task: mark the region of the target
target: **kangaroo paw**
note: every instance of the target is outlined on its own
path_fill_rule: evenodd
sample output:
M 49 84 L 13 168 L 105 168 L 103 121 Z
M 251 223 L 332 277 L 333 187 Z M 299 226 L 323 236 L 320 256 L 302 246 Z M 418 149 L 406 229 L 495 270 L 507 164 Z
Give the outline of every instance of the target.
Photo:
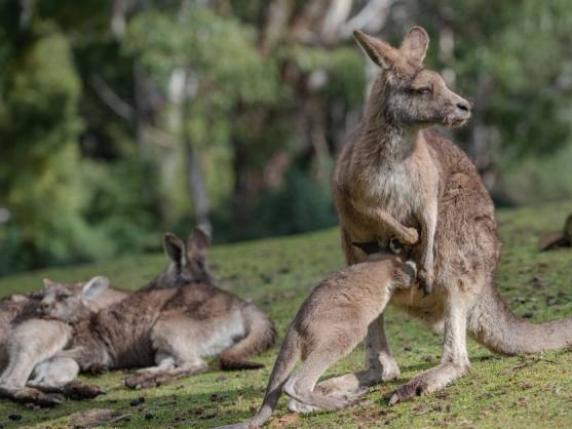
M 424 296 L 431 294 L 433 287 L 434 276 L 432 272 L 423 268 L 418 271 L 417 275 L 419 283 L 419 288 L 423 290 Z

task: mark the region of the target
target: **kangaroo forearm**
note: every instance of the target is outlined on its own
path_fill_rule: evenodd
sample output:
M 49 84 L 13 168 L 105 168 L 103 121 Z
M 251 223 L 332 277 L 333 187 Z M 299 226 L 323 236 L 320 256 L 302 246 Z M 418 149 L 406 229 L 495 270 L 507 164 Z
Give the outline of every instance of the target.
M 396 237 L 400 241 L 406 244 L 412 244 L 416 242 L 418 238 L 412 233 L 412 229 L 407 227 L 398 221 L 392 215 L 382 208 L 375 206 L 368 206 L 354 203 L 353 205 L 354 209 L 374 223 L 379 224 L 386 234 L 388 232 Z
M 433 268 L 434 256 L 434 246 L 437 224 L 437 205 L 432 202 L 426 207 L 421 216 L 421 236 L 422 250 L 421 259 L 422 267 L 430 270 Z

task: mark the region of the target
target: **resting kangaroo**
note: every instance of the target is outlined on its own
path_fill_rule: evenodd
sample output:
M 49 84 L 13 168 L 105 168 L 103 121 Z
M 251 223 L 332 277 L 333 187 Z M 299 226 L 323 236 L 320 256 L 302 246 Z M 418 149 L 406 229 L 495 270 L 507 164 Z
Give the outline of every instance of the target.
M 269 419 L 283 390 L 291 399 L 290 410 L 306 412 L 320 410 L 334 410 L 351 404 L 355 398 L 336 397 L 314 389 L 316 383 L 321 375 L 333 364 L 352 351 L 355 347 L 366 335 L 369 324 L 380 315 L 390 298 L 393 290 L 410 288 L 416 278 L 416 270 L 414 264 L 402 262 L 398 256 L 377 254 L 372 256 L 366 261 L 345 268 L 333 274 L 321 282 L 311 293 L 302 305 L 289 328 L 275 363 L 261 408 L 252 419 L 244 423 L 224 427 L 228 429 L 246 429 L 261 426 Z M 295 365 L 299 360 L 303 361 L 301 367 L 291 375 Z
M 275 333 L 272 323 L 262 311 L 232 294 L 218 288 L 208 281 L 193 282 L 191 274 L 179 272 L 176 276 L 181 285 L 175 288 L 150 288 L 135 292 L 122 301 L 88 317 L 90 311 L 85 302 L 99 295 L 105 288 L 104 284 L 94 284 L 92 288 L 82 290 L 80 300 L 77 294 L 55 288 L 48 291 L 42 302 L 47 316 L 69 322 L 75 330 L 69 349 L 61 352 L 43 364 L 38 382 L 56 378 L 69 380 L 76 377 L 78 370 L 92 372 L 115 369 L 142 368 L 124 381 L 128 387 L 137 388 L 155 386 L 171 379 L 204 371 L 208 368 L 203 358 L 219 354 L 222 368 L 242 369 L 257 368 L 261 365 L 246 361 L 247 358 L 268 348 L 273 344 Z M 206 270 L 206 250 L 209 238 L 197 228 L 189 238 L 187 244 L 172 234 L 165 235 L 165 247 L 175 269 L 166 271 L 165 276 L 177 274 L 176 268 L 199 266 Z
M 59 402 L 58 398 L 43 393 L 35 389 L 25 386 L 35 366 L 64 348 L 71 335 L 71 327 L 66 323 L 55 320 L 47 320 L 39 318 L 39 312 L 41 304 L 42 293 L 34 293 L 27 295 L 14 295 L 3 300 L 0 306 L 1 333 L 0 342 L 0 350 L 3 356 L 3 371 L 0 377 L 0 394 L 11 399 L 24 402 L 35 402 L 41 405 L 53 405 Z M 92 301 L 93 310 L 96 311 L 122 299 L 127 296 L 126 292 L 110 288 Z M 69 290 L 78 290 L 93 282 L 98 281 L 99 277 L 95 277 L 88 282 L 64 285 Z M 58 285 L 50 280 L 44 278 L 44 288 Z M 73 395 L 79 392 L 68 391 Z
M 421 229 L 420 245 L 412 248 L 412 258 L 423 267 L 425 248 L 430 247 L 430 229 L 419 220 L 418 209 L 433 198 L 422 184 L 436 167 L 438 186 L 438 204 L 423 216 L 429 218 L 438 217 L 433 246 L 434 257 L 434 291 L 426 297 L 418 291 L 412 293 L 394 289 L 390 302 L 444 334 L 441 364 L 420 374 L 396 391 L 389 400 L 391 404 L 428 392 L 436 391 L 466 373 L 470 365 L 466 347 L 466 330 L 478 341 L 493 351 L 508 354 L 539 351 L 563 347 L 572 341 L 572 319 L 534 325 L 513 315 L 496 292 L 494 276 L 501 246 L 497 237 L 493 203 L 474 166 L 463 152 L 451 142 L 426 128 L 435 124 L 454 126 L 464 123 L 470 116 L 470 106 L 464 99 L 450 90 L 438 74 L 423 67 L 423 61 L 429 42 L 427 32 L 418 26 L 409 31 L 399 49 L 361 32 L 356 32 L 355 37 L 366 53 L 382 69 L 367 102 L 364 117 L 339 156 L 333 179 L 333 189 L 342 231 L 342 246 L 348 264 L 353 264 L 366 257 L 351 242 L 388 241 L 399 228 L 386 228 L 391 222 Z M 381 317 L 369 327 L 366 370 L 325 381 L 321 387 L 349 391 L 398 377 L 399 368 L 391 355 Z M 433 166 L 428 167 L 427 158 Z

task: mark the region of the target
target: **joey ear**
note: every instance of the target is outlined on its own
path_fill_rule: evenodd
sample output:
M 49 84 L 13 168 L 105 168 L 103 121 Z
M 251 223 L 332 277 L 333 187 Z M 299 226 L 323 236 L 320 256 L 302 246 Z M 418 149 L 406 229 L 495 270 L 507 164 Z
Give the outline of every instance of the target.
M 414 26 L 409 31 L 402 42 L 399 51 L 411 61 L 415 62 L 417 65 L 421 65 L 426 55 L 429 43 L 429 36 L 425 29 L 419 26 Z
M 90 301 L 98 297 L 108 288 L 110 283 L 108 278 L 103 276 L 96 276 L 91 279 L 82 287 L 81 296 L 86 300 Z
M 186 251 L 185 243 L 177 236 L 171 233 L 166 233 L 163 238 L 163 243 L 165 251 L 170 260 L 176 265 L 179 269 L 186 264 L 186 259 L 185 255 Z
M 370 58 L 374 63 L 383 68 L 387 68 L 394 64 L 398 60 L 399 52 L 387 43 L 377 38 L 368 35 L 356 29 L 353 33 L 354 38 L 358 44 Z
M 193 231 L 189 236 L 187 240 L 187 254 L 189 258 L 206 258 L 207 250 L 210 245 L 211 240 L 210 235 L 204 228 L 200 227 L 195 227 Z

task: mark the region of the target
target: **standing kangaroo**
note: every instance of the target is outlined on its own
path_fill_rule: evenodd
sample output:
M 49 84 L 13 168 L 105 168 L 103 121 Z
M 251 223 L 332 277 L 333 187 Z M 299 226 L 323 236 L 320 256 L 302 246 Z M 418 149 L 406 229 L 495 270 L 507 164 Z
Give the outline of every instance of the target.
M 353 350 L 366 335 L 369 324 L 378 317 L 388 303 L 394 289 L 409 289 L 416 279 L 416 266 L 410 262 L 403 262 L 398 256 L 383 254 L 376 254 L 369 257 L 367 261 L 352 265 L 341 270 L 324 279 L 310 294 L 300 308 L 289 328 L 282 345 L 269 380 L 263 402 L 257 414 L 249 421 L 224 427 L 218 429 L 247 429 L 262 426 L 270 417 L 283 390 L 291 399 L 289 407 L 292 411 L 307 412 L 321 410 L 335 410 L 351 404 L 357 399 L 357 395 L 351 398 L 335 396 L 314 388 L 319 378 L 327 369 Z M 294 366 L 301 360 L 300 368 L 293 374 Z
M 44 315 L 71 323 L 75 331 L 69 349 L 62 351 L 41 366 L 36 382 L 49 385 L 50 380 L 56 378 L 68 381 L 77 377 L 78 370 L 92 372 L 115 369 L 142 368 L 124 381 L 127 386 L 133 388 L 151 387 L 175 378 L 200 372 L 208 369 L 203 357 L 219 355 L 222 368 L 241 369 L 262 367 L 245 359 L 269 348 L 274 342 L 275 332 L 272 324 L 265 314 L 252 304 L 244 302 L 234 295 L 218 288 L 205 278 L 194 282 L 191 270 L 198 265 L 206 271 L 206 253 L 208 238 L 200 229 L 196 229 L 186 244 L 172 233 L 165 236 L 165 248 L 172 261 L 172 268 L 158 277 L 156 287 L 141 289 L 120 302 L 92 315 L 85 302 L 96 297 L 106 289 L 102 282 L 75 293 L 55 287 L 49 290 L 42 301 Z M 160 282 L 166 278 L 177 280 L 181 286 L 174 288 L 160 288 Z
M 439 365 L 420 374 L 398 389 L 389 400 L 391 404 L 428 392 L 436 391 L 466 373 L 470 365 L 466 347 L 466 330 L 478 341 L 493 351 L 508 354 L 539 351 L 563 347 L 572 341 L 572 319 L 534 325 L 513 315 L 495 290 L 494 276 L 500 250 L 492 201 L 468 157 L 450 141 L 426 129 L 432 125 L 459 126 L 470 118 L 470 104 L 449 89 L 439 74 L 422 67 L 429 40 L 426 30 L 416 26 L 408 32 L 399 49 L 358 31 L 354 33 L 356 40 L 366 53 L 381 69 L 367 102 L 364 117 L 341 152 L 333 177 L 333 191 L 342 231 L 342 247 L 348 264 L 359 262 L 367 256 L 351 243 L 376 242 L 385 243 L 395 237 L 407 244 L 415 241 L 407 228 L 420 228 L 420 244 L 411 248 L 412 259 L 424 270 L 433 270 L 430 275 L 434 290 L 428 297 L 419 291 L 394 290 L 390 302 L 444 334 L 442 358 Z M 398 377 L 399 369 L 390 352 L 381 317 L 368 328 L 366 370 L 322 382 L 321 389 L 349 391 Z M 434 252 L 434 264 L 427 264 Z

